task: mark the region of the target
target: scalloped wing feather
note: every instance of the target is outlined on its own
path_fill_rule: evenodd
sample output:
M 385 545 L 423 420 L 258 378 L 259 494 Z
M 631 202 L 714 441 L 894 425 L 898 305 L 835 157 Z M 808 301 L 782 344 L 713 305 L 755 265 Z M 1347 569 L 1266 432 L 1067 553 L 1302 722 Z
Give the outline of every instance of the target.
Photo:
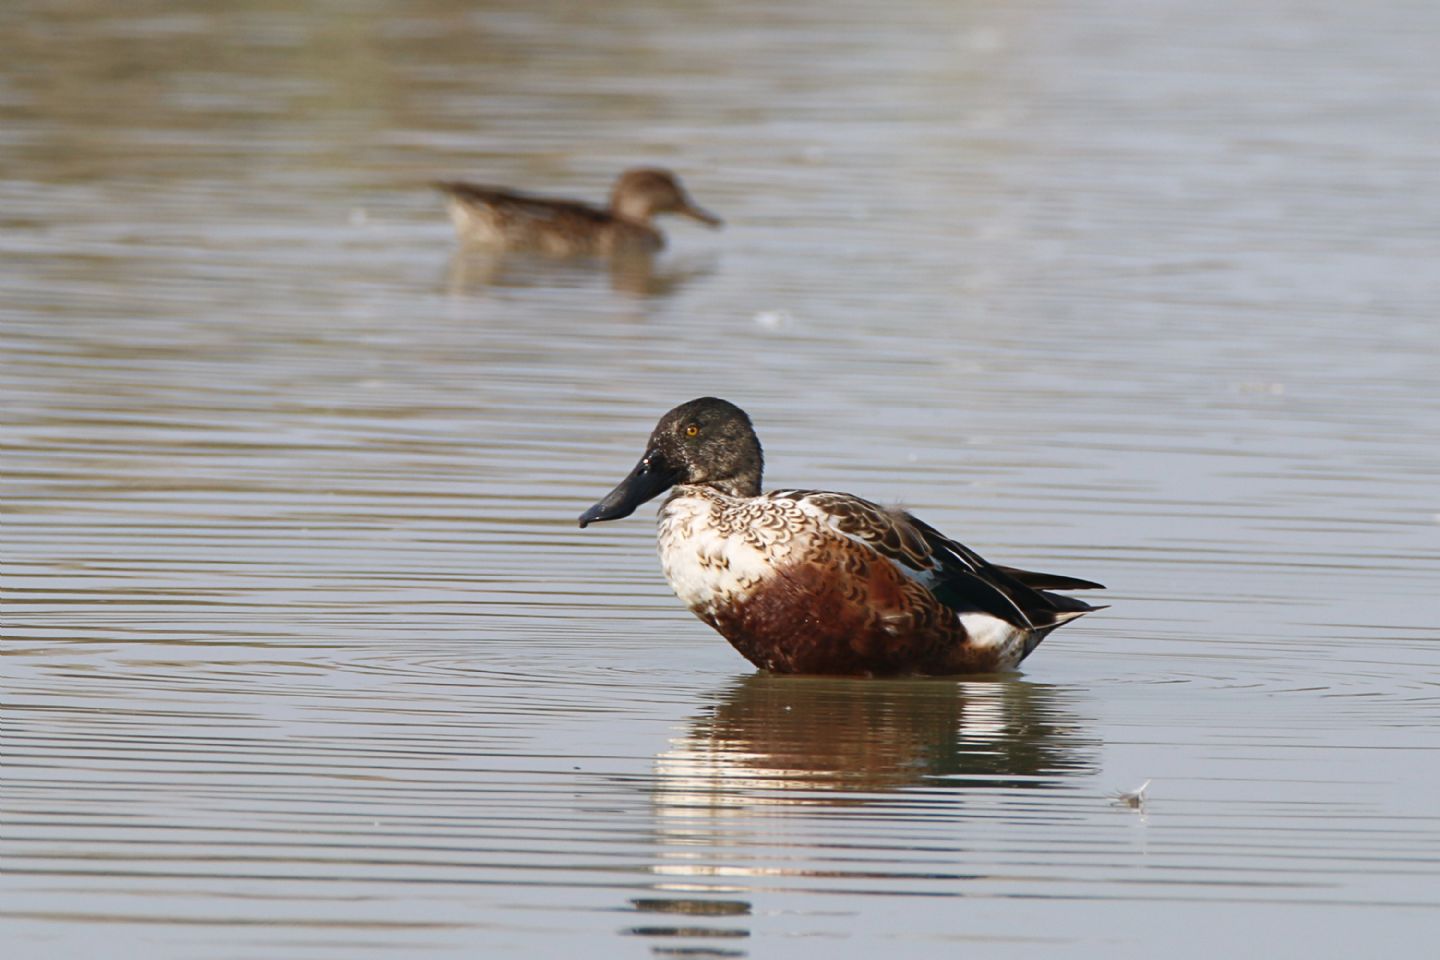
M 994 565 L 963 544 L 950 538 L 903 510 L 887 508 L 851 495 L 821 491 L 786 490 L 768 494 L 769 498 L 793 501 L 801 510 L 848 537 L 865 544 L 896 564 L 901 571 L 930 590 L 941 602 L 960 612 L 979 610 L 1023 628 L 1047 631 L 1094 608 L 1077 599 L 1046 593 L 1046 589 L 1094 589 L 1102 586 L 1094 582 Z

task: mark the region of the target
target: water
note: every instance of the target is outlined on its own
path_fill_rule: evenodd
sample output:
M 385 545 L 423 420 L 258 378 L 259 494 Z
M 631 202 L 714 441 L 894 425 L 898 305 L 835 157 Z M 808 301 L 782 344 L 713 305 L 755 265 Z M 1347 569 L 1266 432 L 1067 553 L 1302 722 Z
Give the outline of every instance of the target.
M 1440 931 L 1439 689 L 1440 405 L 1433 44 L 1440 18 L 1431 4 L 887 4 L 401 4 L 9 4 L 0 14 L 0 382 L 3 393 L 3 929 L 9 957 L 873 956 L 877 954 L 1098 957 L 1422 953 Z M 726 395 L 755 416 L 775 485 L 824 486 L 900 503 L 997 560 L 1105 581 L 1111 608 L 1056 633 L 1013 679 L 873 682 L 759 676 L 667 594 L 645 516 L 579 531 L 573 519 L 629 469 L 658 413 L 701 392 Z M 728 226 L 718 235 L 676 222 L 667 256 L 640 274 L 533 262 L 452 262 L 449 228 L 426 180 L 462 175 L 596 199 L 630 163 L 671 165 Z M 1112 800 L 1150 779 L 1143 809 Z

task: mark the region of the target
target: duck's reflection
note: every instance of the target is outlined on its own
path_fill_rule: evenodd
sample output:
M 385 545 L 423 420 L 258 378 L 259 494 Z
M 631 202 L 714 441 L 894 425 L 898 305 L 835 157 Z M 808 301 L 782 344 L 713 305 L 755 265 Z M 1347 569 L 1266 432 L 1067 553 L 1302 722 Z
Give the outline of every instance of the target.
M 977 681 L 922 679 L 886 681 L 756 675 L 742 678 L 720 693 L 714 706 L 691 721 L 688 731 L 657 758 L 657 804 L 670 805 L 752 806 L 759 804 L 864 803 L 865 796 L 918 785 L 937 787 L 1045 787 L 1091 766 L 1092 743 L 1066 709 L 1062 689 L 1011 678 Z
M 493 287 L 576 287 L 591 284 L 597 274 L 607 275 L 611 290 L 635 296 L 658 297 L 673 294 L 691 281 L 714 272 L 713 261 L 697 259 L 659 261 L 648 253 L 635 253 L 604 258 L 580 257 L 549 257 L 537 254 L 495 252 L 461 247 L 451 256 L 446 277 L 446 292 L 452 295 L 475 294 Z
M 637 913 L 651 915 L 627 930 L 627 934 L 677 943 L 674 947 L 655 946 L 652 951 L 659 954 L 717 957 L 745 957 L 746 951 L 723 947 L 718 944 L 749 938 L 750 931 L 743 921 L 739 925 L 716 923 L 717 918 L 749 917 L 753 906 L 747 901 L 676 897 L 633 898 L 629 903 Z M 709 942 L 706 947 L 691 945 L 692 941 Z
M 847 807 L 846 830 L 864 832 L 866 850 L 882 849 L 899 804 L 913 830 L 915 817 L 962 816 L 966 800 L 982 792 L 1002 804 L 1017 789 L 1043 789 L 1093 769 L 1098 749 L 1065 689 L 1012 678 L 976 680 L 855 680 L 755 674 L 728 683 L 656 760 L 652 795 L 659 852 L 651 898 L 630 901 L 636 912 L 672 915 L 633 925 L 626 933 L 664 939 L 656 952 L 695 952 L 713 956 L 745 956 L 734 939 L 748 936 L 749 894 L 768 884 L 827 883 L 839 878 L 872 884 L 886 869 L 866 861 L 853 876 L 830 855 L 808 862 L 804 851 L 814 840 L 815 817 L 829 808 Z M 783 826 L 791 814 L 802 824 L 792 833 Z M 908 791 L 923 798 L 912 807 L 902 795 Z M 874 804 L 873 823 L 864 820 L 864 806 Z

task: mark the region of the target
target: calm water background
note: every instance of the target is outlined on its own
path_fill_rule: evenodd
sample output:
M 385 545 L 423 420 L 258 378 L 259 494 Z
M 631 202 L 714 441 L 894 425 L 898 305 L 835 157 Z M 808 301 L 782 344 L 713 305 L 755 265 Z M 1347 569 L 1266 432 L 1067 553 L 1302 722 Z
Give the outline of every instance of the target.
M 3 414 L 3 931 L 6 957 L 286 958 L 550 956 L 872 957 L 981 951 L 985 956 L 1422 955 L 1440 935 L 1440 413 L 1439 5 L 1255 2 L 551 3 L 17 3 L 0 8 L 0 404 Z M 1015 679 L 873 683 L 759 676 L 667 594 L 648 516 L 579 532 L 573 518 L 628 470 L 658 413 L 702 392 L 736 400 L 758 421 L 774 484 L 833 487 L 903 504 L 996 559 L 1105 581 L 1113 608 L 1055 634 Z M 677 223 L 668 255 L 640 275 L 569 265 L 458 260 L 429 178 L 463 176 L 599 198 L 621 167 L 668 164 L 729 224 L 719 235 Z M 1154 780 L 1143 811 L 1112 804 L 1112 792 Z

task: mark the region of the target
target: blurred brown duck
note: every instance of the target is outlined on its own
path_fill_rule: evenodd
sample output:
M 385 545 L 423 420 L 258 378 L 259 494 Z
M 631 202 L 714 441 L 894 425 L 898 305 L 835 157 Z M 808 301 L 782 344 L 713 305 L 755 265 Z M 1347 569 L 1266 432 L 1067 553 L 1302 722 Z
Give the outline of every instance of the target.
M 721 226 L 721 219 L 693 203 L 675 175 L 660 168 L 637 168 L 624 171 L 613 187 L 607 209 L 572 200 L 545 198 L 495 187 L 455 181 L 439 182 L 434 185 L 447 196 L 449 210 L 461 244 L 500 250 L 528 251 L 555 256 L 608 256 L 630 253 L 652 253 L 664 247 L 664 236 L 651 223 L 657 214 L 672 213 L 684 215 L 713 227 Z

